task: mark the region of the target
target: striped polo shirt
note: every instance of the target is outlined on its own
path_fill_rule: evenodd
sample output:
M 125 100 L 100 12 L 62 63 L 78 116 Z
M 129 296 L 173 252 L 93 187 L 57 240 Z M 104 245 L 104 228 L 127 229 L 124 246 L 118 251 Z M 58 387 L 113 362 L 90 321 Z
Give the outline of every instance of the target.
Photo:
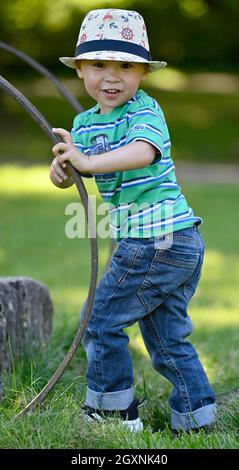
M 189 206 L 176 180 L 174 164 L 170 154 L 171 142 L 165 118 L 161 108 L 155 100 L 142 90 L 138 90 L 136 94 L 126 103 L 105 114 L 99 114 L 100 108 L 98 104 L 92 108 L 76 116 L 73 123 L 72 136 L 74 145 L 87 156 L 101 154 L 139 140 L 148 142 L 156 148 L 155 160 L 149 165 L 139 169 L 134 169 L 110 173 L 94 174 L 95 180 L 102 198 L 108 203 L 109 211 L 109 222 L 112 235 L 117 241 L 125 237 L 142 238 L 160 236 L 201 223 L 202 219 L 194 215 L 193 211 Z

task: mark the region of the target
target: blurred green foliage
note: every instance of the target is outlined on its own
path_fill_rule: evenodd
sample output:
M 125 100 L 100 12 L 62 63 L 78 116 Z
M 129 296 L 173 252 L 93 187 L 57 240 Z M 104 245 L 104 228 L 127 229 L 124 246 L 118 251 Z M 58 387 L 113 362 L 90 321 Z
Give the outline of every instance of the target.
M 89 10 L 97 8 L 123 8 L 137 10 L 144 16 L 148 29 L 152 55 L 156 59 L 167 60 L 170 66 L 215 69 L 238 68 L 239 58 L 238 40 L 239 36 L 238 29 L 239 0 L 136 0 L 113 0 L 109 1 L 93 0 L 59 0 L 55 2 L 48 0 L 7 0 L 1 4 L 0 27 L 2 40 L 24 51 L 46 65 L 55 68 L 62 67 L 58 62 L 58 56 L 73 54 L 80 25 L 84 16 Z M 1 66 L 6 68 L 21 67 L 20 61 L 5 53 L 1 57 Z
M 177 86 L 173 79 L 169 90 L 169 79 L 164 89 L 164 77 L 164 71 L 155 73 L 155 77 L 151 77 L 158 83 L 145 82 L 144 89 L 159 102 L 165 114 L 172 141 L 172 155 L 175 161 L 181 161 L 239 163 L 239 139 L 238 130 L 239 108 L 239 93 L 226 88 L 219 93 L 188 89 L 187 85 L 189 81 L 192 85 L 195 74 L 185 74 L 186 80 L 186 90 L 177 90 Z M 36 124 L 19 104 L 5 94 L 1 92 L 2 103 L 0 131 L 0 162 L 48 163 L 52 160 L 51 143 Z M 36 75 L 33 80 L 12 80 L 14 84 L 32 101 L 43 114 L 51 125 L 55 127 L 64 127 L 70 131 L 75 113 L 69 104 L 59 97 L 49 81 Z M 82 105 L 86 109 L 95 104 L 93 99 L 86 95 L 81 82 L 73 71 L 73 80 L 64 80 L 64 84 L 74 92 Z M 201 74 L 201 84 L 206 88 L 206 74 Z M 217 74 L 212 74 L 214 80 L 222 82 L 221 73 L 217 79 Z M 239 77 L 234 77 L 235 83 L 239 82 Z
M 148 31 L 152 55 L 154 59 L 165 59 L 168 63 L 168 68 L 150 75 L 144 86 L 145 90 L 157 99 L 165 112 L 173 144 L 173 156 L 176 160 L 215 161 L 234 163 L 238 162 L 239 152 L 238 120 L 239 116 L 239 78 L 238 74 L 239 54 L 238 42 L 239 36 L 237 23 L 239 10 L 239 0 L 127 0 L 58 0 L 56 4 L 50 0 L 8 0 L 1 4 L 0 27 L 0 39 L 30 55 L 63 79 L 67 87 L 71 89 L 85 108 L 94 105 L 93 100 L 86 95 L 82 82 L 78 80 L 74 71 L 64 66 L 58 60 L 59 56 L 73 54 L 82 19 L 89 10 L 97 8 L 124 8 L 137 10 L 144 16 Z M 0 131 L 0 162 L 15 161 L 36 162 L 48 162 L 51 157 L 51 145 L 36 125 L 18 104 L 1 91 L 0 96 L 1 118 Z M 51 125 L 70 129 L 75 112 L 58 95 L 53 85 L 16 57 L 0 49 L 1 74 L 21 90 L 43 113 Z

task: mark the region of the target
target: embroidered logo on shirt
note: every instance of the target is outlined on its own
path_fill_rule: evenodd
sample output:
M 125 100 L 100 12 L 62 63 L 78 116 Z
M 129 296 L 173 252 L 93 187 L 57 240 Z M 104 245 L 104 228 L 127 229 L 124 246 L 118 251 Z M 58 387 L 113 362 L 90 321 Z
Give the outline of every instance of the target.
M 98 155 L 104 153 L 105 153 L 111 150 L 111 147 L 108 138 L 109 137 L 105 134 L 100 134 L 90 139 L 91 140 L 92 146 L 88 148 L 85 150 L 85 154 L 89 156 L 92 155 Z
M 143 132 L 145 130 L 146 126 L 147 125 L 142 124 L 138 124 L 134 126 L 128 131 L 128 135 L 129 134 L 132 132 Z
M 111 150 L 111 146 L 107 135 L 105 134 L 99 134 L 91 139 L 92 146 L 86 149 L 85 149 L 84 153 L 88 156 L 93 155 L 97 155 L 109 152 Z M 116 173 L 114 172 L 115 173 L 96 174 L 95 176 L 96 182 L 111 182 L 116 180 Z

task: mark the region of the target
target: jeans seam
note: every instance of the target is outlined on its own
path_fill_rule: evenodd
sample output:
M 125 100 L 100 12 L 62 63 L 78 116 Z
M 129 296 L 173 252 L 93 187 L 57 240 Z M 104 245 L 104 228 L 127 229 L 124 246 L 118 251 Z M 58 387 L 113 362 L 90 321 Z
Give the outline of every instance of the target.
M 150 281 L 148 286 L 147 282 L 151 275 L 155 270 L 153 266 L 154 260 L 155 260 L 157 256 L 157 252 L 155 249 L 155 252 L 151 261 L 151 263 L 148 271 L 143 280 L 143 281 L 138 289 L 137 294 L 141 289 L 142 288 L 147 287 L 150 285 Z
M 148 307 L 146 303 L 145 304 L 144 299 L 143 292 L 141 295 L 141 291 L 146 287 L 146 288 L 150 286 L 150 281 L 148 285 L 147 282 L 150 277 L 150 276 L 154 270 L 153 265 L 154 260 L 156 257 L 156 252 L 157 254 L 156 250 L 151 261 L 150 267 L 141 284 L 139 288 L 137 289 L 136 294 L 144 306 L 148 314 L 151 311 L 148 311 Z M 160 305 L 161 301 L 160 301 L 158 305 Z M 152 309 L 151 310 L 152 312 Z
M 99 354 L 101 354 L 101 351 L 99 342 L 101 342 L 101 340 L 99 336 L 98 339 L 98 347 L 96 344 L 94 356 L 93 360 L 95 373 L 97 378 L 98 384 L 100 383 L 104 383 L 104 379 L 103 366 L 102 361 L 99 360 Z M 102 393 L 101 391 L 100 393 Z
M 187 413 L 192 412 L 190 400 L 187 392 L 187 388 L 185 382 L 171 356 L 168 351 L 167 351 L 155 326 L 153 319 L 149 316 L 146 320 L 147 322 L 151 323 L 151 326 L 153 334 L 156 340 L 156 344 L 159 346 L 159 353 L 162 354 L 161 350 L 160 349 L 163 350 L 163 353 L 169 365 L 171 366 L 172 371 L 176 373 L 176 375 L 179 385 L 179 389 L 181 397 L 185 404 L 187 411 Z M 181 390 L 182 385 L 184 388 L 184 390 Z
M 194 289 L 190 286 L 184 285 L 183 288 L 185 298 L 188 304 L 189 302 L 193 296 L 195 292 L 196 289 Z
M 98 311 L 98 315 L 95 314 L 94 316 L 94 320 L 91 322 L 90 322 L 93 327 L 99 315 L 104 308 L 107 303 L 115 294 L 120 287 L 123 281 L 128 274 L 131 269 L 134 268 L 137 257 L 140 250 L 140 247 L 138 247 L 136 251 L 130 266 L 128 266 L 124 273 L 121 277 L 116 287 L 111 294 L 110 297 L 108 297 Z

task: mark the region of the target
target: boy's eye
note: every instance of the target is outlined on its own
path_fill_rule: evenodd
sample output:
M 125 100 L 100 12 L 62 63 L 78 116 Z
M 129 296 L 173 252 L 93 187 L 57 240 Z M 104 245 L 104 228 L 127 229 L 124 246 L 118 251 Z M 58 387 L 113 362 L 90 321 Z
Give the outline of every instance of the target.
M 123 62 L 125 63 L 122 63 L 122 68 L 124 69 L 128 69 L 132 67 L 132 64 L 127 62 Z
M 104 66 L 105 65 L 101 62 L 97 62 L 93 64 L 94 67 L 99 68 L 103 68 Z

